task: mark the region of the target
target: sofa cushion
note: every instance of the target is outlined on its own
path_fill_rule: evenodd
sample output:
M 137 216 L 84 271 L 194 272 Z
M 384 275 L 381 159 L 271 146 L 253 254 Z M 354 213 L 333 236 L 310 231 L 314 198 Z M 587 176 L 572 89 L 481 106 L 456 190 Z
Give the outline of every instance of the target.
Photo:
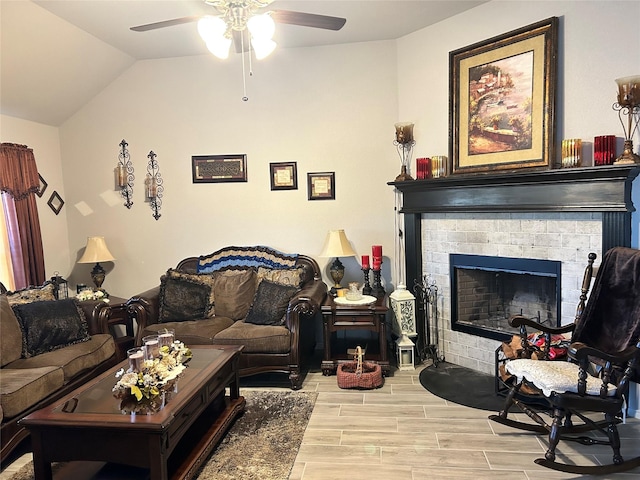
M 258 284 L 263 280 L 268 280 L 275 283 L 290 285 L 297 287 L 301 286 L 303 279 L 304 271 L 304 267 L 298 267 L 286 269 L 272 269 L 263 267 L 259 267 L 257 271 L 257 280 Z
M 114 357 L 115 353 L 115 343 L 111 334 L 94 334 L 86 342 L 78 343 L 29 358 L 21 358 L 7 365 L 5 368 L 14 369 L 28 369 L 53 366 L 60 367 L 63 371 L 65 383 L 71 380 L 85 370 L 93 368 Z
M 187 345 L 212 344 L 216 334 L 232 325 L 234 321 L 228 317 L 215 316 L 217 317 L 178 322 L 167 322 L 160 324 L 150 324 L 143 330 L 142 335 L 144 336 L 156 334 L 161 330 L 166 328 L 175 330 L 176 339 L 181 341 Z
M 55 300 L 54 287 L 53 283 L 49 282 L 45 282 L 42 286 L 36 287 L 32 286 L 13 292 L 8 292 L 7 297 L 10 305 L 15 305 L 31 303 L 37 301 Z
M 243 354 L 252 353 L 289 353 L 290 349 L 290 331 L 284 326 L 261 325 L 249 324 L 243 321 L 237 321 L 233 325 L 217 334 L 214 339 L 214 344 L 239 345 L 244 345 Z
M 215 311 L 217 316 L 227 317 L 235 320 L 239 320 L 245 318 L 254 298 L 256 291 L 256 272 L 252 269 L 241 271 L 235 271 L 231 270 L 218 272 L 214 274 L 216 279 L 214 288 L 215 304 Z
M 275 283 L 268 280 L 262 280 L 259 285 L 253 302 L 246 317 L 245 322 L 258 325 L 283 325 L 287 308 L 290 300 L 299 289 L 294 286 Z
M 177 322 L 207 317 L 211 308 L 212 287 L 203 283 L 195 280 L 186 276 L 174 276 L 170 273 L 162 276 L 159 297 L 159 316 L 158 320 L 160 323 L 169 322 Z
M 27 358 L 71 345 L 89 340 L 88 327 L 84 312 L 77 303 L 76 299 L 66 299 L 62 300 L 38 301 L 32 303 L 15 305 L 12 307 L 21 326 L 23 333 L 23 344 L 22 355 Z
M 22 349 L 22 331 L 18 321 L 9 303 L 6 295 L 0 295 L 0 366 L 3 367 L 7 364 L 21 357 Z
M 40 367 L 25 369 L 16 369 L 6 368 L 0 369 L 0 404 L 2 408 L 4 418 L 13 418 L 53 393 L 64 385 L 64 374 L 62 368 L 55 366 Z

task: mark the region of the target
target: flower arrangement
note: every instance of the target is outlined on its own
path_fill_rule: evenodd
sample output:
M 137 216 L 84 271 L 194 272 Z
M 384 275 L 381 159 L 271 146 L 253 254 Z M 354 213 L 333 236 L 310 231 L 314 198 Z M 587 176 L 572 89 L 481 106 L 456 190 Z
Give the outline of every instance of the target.
M 108 295 L 105 291 L 101 290 L 94 291 L 91 289 L 84 289 L 75 296 L 80 301 L 96 300 L 100 300 L 108 303 L 109 301 Z
M 123 403 L 131 404 L 135 397 L 135 403 L 144 402 L 158 404 L 159 400 L 164 400 L 164 394 L 173 390 L 178 378 L 186 368 L 185 363 L 192 358 L 192 351 L 181 342 L 175 341 L 169 346 L 162 346 L 159 350 L 159 357 L 151 360 L 145 360 L 141 371 L 133 371 L 129 368 L 126 372 L 122 367 L 115 375 L 119 379 L 112 390 L 115 398 L 123 399 Z

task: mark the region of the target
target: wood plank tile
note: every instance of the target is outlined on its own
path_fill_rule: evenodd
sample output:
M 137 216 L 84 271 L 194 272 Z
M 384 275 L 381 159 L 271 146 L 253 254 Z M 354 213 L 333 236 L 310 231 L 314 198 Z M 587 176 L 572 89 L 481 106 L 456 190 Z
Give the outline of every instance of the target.
M 413 468 L 413 480 L 466 480 L 470 479 L 477 480 L 492 480 L 496 479 L 513 480 L 528 480 L 529 478 L 523 470 L 505 470 L 501 471 L 497 470 L 473 469 L 459 468 L 430 468 L 426 469 L 420 468 Z
M 382 418 L 362 416 L 364 417 L 352 417 L 343 416 L 335 417 L 329 416 L 311 416 L 307 429 L 323 429 L 346 430 L 377 431 L 383 431 L 398 432 L 398 420 L 392 417 Z
M 417 405 L 399 405 L 342 405 L 340 416 L 366 416 L 382 418 L 383 417 L 402 417 L 425 418 L 424 407 Z
M 304 475 L 302 480 L 364 480 L 381 479 L 390 480 L 412 480 L 412 470 L 410 466 L 404 466 L 398 465 L 390 466 L 376 465 L 374 471 L 360 464 L 354 464 L 342 463 L 338 465 L 331 463 L 308 462 L 305 466 Z M 299 480 L 291 477 L 289 480 Z
M 492 433 L 487 420 L 477 419 L 413 419 L 398 418 L 398 431 L 404 433 L 412 433 L 416 434 L 434 432 L 467 433 Z
M 442 449 L 455 449 L 459 450 L 466 449 L 485 451 L 516 452 L 532 452 L 542 456 L 545 451 L 535 437 L 522 435 L 504 436 L 488 434 L 471 434 L 467 433 L 459 434 L 437 432 L 438 445 Z
M 369 432 L 347 430 L 342 432 L 341 445 L 372 445 L 380 447 L 397 446 L 405 446 L 410 447 L 415 446 L 435 448 L 439 447 L 435 433 L 427 433 L 419 435 L 412 435 L 404 433 L 394 432 L 379 432 L 375 431 Z
M 410 448 L 404 447 L 382 447 L 382 463 L 388 465 L 409 465 L 421 467 L 430 466 L 445 467 L 484 468 L 489 469 L 489 465 L 483 452 L 470 450 L 458 450 L 452 455 L 451 451 L 415 446 Z
M 364 465 L 377 465 L 381 463 L 381 451 L 380 447 L 368 446 L 344 446 L 324 445 L 302 444 L 296 458 L 296 462 L 313 463 L 325 463 L 328 461 L 335 464 L 339 464 L 350 463 Z

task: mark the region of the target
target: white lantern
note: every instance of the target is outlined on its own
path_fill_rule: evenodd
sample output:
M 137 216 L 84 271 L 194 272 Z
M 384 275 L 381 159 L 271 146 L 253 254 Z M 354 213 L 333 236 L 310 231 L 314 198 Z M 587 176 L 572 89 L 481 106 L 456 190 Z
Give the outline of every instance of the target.
M 414 361 L 414 343 L 405 335 L 404 335 L 397 340 L 396 339 L 398 370 L 415 370 Z
M 415 303 L 415 297 L 411 292 L 406 289 L 405 285 L 401 284 L 389 295 L 391 307 L 395 318 L 394 327 L 395 332 L 400 336 L 405 335 L 410 337 L 417 335 L 416 328 Z

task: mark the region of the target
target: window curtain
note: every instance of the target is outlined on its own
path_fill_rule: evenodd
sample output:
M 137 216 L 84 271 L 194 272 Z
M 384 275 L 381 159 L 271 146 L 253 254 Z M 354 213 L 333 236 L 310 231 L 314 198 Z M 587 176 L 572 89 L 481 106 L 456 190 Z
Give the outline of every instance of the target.
M 5 194 L 3 204 L 6 223 L 10 246 L 12 264 L 16 290 L 31 285 L 41 285 L 45 280 L 45 274 L 44 255 L 35 193 L 39 187 L 39 178 L 33 150 L 24 145 L 8 143 L 1 143 L 0 148 L 0 190 Z

